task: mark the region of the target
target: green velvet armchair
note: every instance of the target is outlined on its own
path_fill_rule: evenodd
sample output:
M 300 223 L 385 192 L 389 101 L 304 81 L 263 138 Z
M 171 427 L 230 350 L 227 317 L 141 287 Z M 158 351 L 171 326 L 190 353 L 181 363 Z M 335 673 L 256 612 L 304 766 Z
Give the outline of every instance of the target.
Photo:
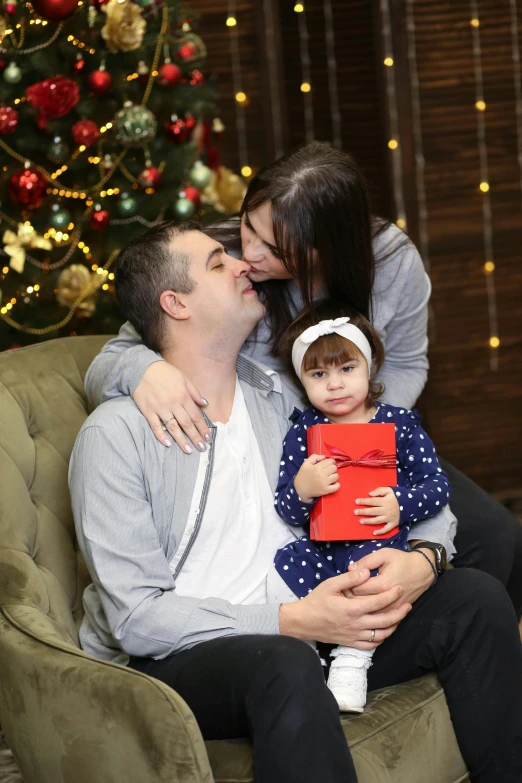
M 70 337 L 0 354 L 0 722 L 26 783 L 251 783 L 253 779 L 251 745 L 246 739 L 204 742 L 190 709 L 175 691 L 141 673 L 88 656 L 79 647 L 78 630 L 82 617 L 82 593 L 90 579 L 76 544 L 67 483 L 68 460 L 78 431 L 88 413 L 82 384 L 85 372 L 107 337 Z M 441 687 L 433 675 L 403 685 L 373 693 L 363 716 L 342 718 L 361 783 L 457 783 L 467 778 Z

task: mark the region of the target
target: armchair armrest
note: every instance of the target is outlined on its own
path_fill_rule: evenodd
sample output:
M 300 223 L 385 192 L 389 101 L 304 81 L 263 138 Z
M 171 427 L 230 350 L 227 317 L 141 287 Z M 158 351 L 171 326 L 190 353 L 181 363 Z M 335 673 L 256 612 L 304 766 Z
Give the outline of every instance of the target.
M 0 615 L 0 721 L 26 783 L 148 783 L 214 783 L 205 746 L 193 714 L 181 697 L 163 683 L 126 667 L 96 659 L 71 644 L 61 641 L 58 633 L 53 633 L 52 619 L 32 605 L 3 605 Z

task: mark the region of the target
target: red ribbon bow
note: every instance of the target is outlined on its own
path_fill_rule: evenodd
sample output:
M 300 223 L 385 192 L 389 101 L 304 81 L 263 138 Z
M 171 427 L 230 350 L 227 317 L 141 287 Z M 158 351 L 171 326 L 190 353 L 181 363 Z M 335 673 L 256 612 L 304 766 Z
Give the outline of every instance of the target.
M 368 452 L 356 460 L 353 459 L 342 450 L 336 447 L 325 444 L 330 453 L 330 456 L 335 460 L 337 468 L 342 468 L 352 466 L 356 466 L 376 468 L 394 468 L 396 465 L 396 455 L 384 455 L 383 450 L 377 449 Z

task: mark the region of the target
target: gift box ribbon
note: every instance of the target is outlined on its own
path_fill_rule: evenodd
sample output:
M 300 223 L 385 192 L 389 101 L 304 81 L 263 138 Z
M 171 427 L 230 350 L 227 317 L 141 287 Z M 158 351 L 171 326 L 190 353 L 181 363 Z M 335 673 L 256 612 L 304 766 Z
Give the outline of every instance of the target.
M 341 449 L 325 443 L 326 448 L 329 450 L 331 457 L 335 460 L 337 468 L 351 467 L 390 468 L 396 468 L 396 455 L 385 455 L 383 451 L 378 449 L 369 451 L 358 459 L 353 459 Z

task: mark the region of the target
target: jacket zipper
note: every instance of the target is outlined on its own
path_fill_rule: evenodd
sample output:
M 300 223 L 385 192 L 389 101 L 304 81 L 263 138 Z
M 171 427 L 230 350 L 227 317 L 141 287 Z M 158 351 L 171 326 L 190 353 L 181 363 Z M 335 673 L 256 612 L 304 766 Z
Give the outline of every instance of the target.
M 215 438 L 213 432 L 209 450 L 209 464 L 206 471 L 199 507 L 192 535 L 173 575 L 173 579 L 175 580 L 187 558 L 200 529 L 202 517 L 205 509 L 213 468 L 214 460 L 214 450 Z M 216 426 L 205 417 L 207 424 L 211 430 L 217 431 Z

